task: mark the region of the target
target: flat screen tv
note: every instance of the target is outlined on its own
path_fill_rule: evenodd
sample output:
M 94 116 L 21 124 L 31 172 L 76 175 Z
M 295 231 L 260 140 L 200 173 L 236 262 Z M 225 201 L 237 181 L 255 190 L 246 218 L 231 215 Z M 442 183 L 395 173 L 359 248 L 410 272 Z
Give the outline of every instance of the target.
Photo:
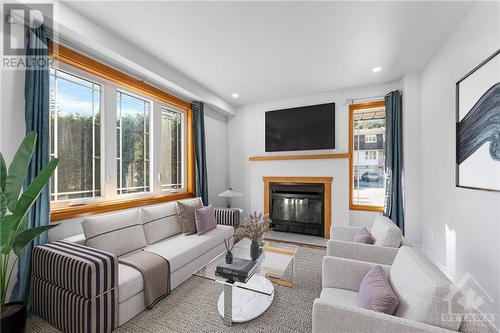
M 271 111 L 265 113 L 266 132 L 265 147 L 265 152 L 308 150 L 335 149 L 335 103 L 324 104 Z

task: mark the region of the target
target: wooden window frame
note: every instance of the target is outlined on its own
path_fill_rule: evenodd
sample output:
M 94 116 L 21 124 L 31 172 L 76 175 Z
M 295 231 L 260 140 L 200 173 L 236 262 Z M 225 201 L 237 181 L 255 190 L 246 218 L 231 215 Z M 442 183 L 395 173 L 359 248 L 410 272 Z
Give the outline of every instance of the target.
M 181 193 L 157 194 L 145 195 L 138 198 L 127 198 L 112 200 L 102 201 L 80 206 L 51 207 L 51 222 L 55 222 L 72 218 L 79 217 L 148 205 L 194 197 L 195 195 L 195 167 L 194 144 L 192 125 L 193 120 L 192 109 L 192 104 L 146 83 L 79 53 L 71 49 L 56 43 L 51 42 L 49 46 L 49 56 L 57 61 L 74 67 L 88 73 L 114 83 L 124 88 L 155 99 L 163 103 L 179 108 L 185 112 L 185 149 L 186 191 Z
M 357 110 L 370 109 L 372 108 L 385 107 L 385 101 L 373 101 L 375 102 L 370 102 L 353 104 L 349 105 L 349 210 L 365 211 L 378 212 L 383 212 L 384 208 L 383 206 L 362 205 L 354 204 L 353 201 L 353 176 L 354 172 L 353 168 L 354 158 L 354 135 L 353 131 L 354 127 L 354 112 Z

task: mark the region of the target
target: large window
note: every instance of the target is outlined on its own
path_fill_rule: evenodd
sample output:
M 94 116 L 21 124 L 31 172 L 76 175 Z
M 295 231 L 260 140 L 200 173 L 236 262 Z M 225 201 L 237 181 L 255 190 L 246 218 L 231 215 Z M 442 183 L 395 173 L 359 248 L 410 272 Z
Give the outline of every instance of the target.
M 183 137 L 184 115 L 182 112 L 172 110 L 163 106 L 161 109 L 161 131 L 160 174 L 161 189 L 165 192 L 177 192 L 184 187 L 183 180 L 184 173 L 183 172 Z
M 52 43 L 49 52 L 56 62 L 54 67 L 50 69 L 50 107 L 51 115 L 50 132 L 51 158 L 61 158 L 51 182 L 51 220 L 56 221 L 81 216 L 193 197 L 195 192 L 194 155 L 192 132 L 192 109 L 190 103 L 67 48 Z
M 385 159 L 384 150 L 385 144 L 384 140 L 385 136 L 385 106 L 384 101 L 360 104 L 354 104 L 350 106 L 350 124 L 351 128 L 350 149 L 351 200 L 350 205 L 350 209 L 369 210 L 375 211 L 383 209 L 385 196 Z
M 117 193 L 122 194 L 140 192 L 149 192 L 149 117 L 151 105 L 149 101 L 118 91 L 117 98 Z
M 100 112 L 101 88 L 99 84 L 56 69 L 50 69 L 50 136 L 51 158 L 60 157 L 60 162 L 51 180 L 51 200 L 56 201 L 94 197 L 101 196 L 101 185 L 100 172 L 101 168 L 100 147 Z

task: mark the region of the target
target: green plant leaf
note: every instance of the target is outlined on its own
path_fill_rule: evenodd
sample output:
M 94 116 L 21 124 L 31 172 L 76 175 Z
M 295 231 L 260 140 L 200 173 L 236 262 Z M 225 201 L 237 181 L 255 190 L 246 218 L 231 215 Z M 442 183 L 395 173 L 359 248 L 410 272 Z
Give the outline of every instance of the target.
M 2 154 L 0 152 L 0 191 L 4 192 L 5 190 L 6 179 L 7 175 L 7 171 L 5 163 L 5 161 Z
M 5 187 L 5 195 L 7 199 L 7 206 L 12 213 L 15 206 L 23 185 L 34 150 L 37 136 L 35 132 L 30 132 L 25 137 L 18 149 L 8 170 L 8 174 L 6 178 Z
M 7 199 L 1 189 L 0 192 L 0 223 L 2 223 L 6 214 L 7 210 Z
M 26 229 L 28 225 L 28 217 L 26 214 L 21 220 L 16 229 L 17 233 L 18 232 L 22 231 Z
M 46 185 L 50 178 L 53 172 L 58 165 L 59 159 L 55 158 L 48 163 L 39 173 L 37 176 L 29 186 L 22 194 L 14 207 L 13 214 L 20 217 L 20 221 L 25 216 L 40 194 L 43 189 Z
M 41 226 L 25 230 L 15 235 L 12 248 L 13 248 L 14 252 L 17 256 L 21 255 L 24 249 L 31 241 L 44 232 L 48 230 L 57 226 L 59 224 L 50 224 L 52 225 Z
M 11 246 L 12 242 L 11 236 L 15 230 L 14 226 L 15 226 L 19 223 L 16 216 L 12 215 L 7 215 L 0 224 L 0 252 L 4 254 L 9 254 L 12 248 Z

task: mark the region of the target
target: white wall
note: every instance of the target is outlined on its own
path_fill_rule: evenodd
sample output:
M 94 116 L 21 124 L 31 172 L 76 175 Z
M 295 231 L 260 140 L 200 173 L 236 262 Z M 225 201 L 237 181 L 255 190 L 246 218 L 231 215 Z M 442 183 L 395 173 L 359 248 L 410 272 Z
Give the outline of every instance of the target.
M 209 108 L 205 108 L 205 128 L 206 144 L 207 166 L 208 177 L 209 199 L 209 203 L 219 207 L 226 207 L 226 201 L 224 198 L 218 197 L 218 194 L 226 190 L 228 186 L 228 154 L 227 131 L 227 121 L 226 117 L 216 112 Z
M 422 241 L 421 212 L 422 208 L 421 197 L 422 193 L 421 182 L 422 176 L 421 169 L 422 165 L 421 156 L 422 151 L 421 120 L 421 76 L 420 72 L 416 72 L 405 75 L 403 79 L 403 87 L 404 91 L 403 100 L 403 142 L 404 150 L 403 154 L 404 158 L 403 164 L 405 215 L 405 235 L 409 242 L 415 245 L 421 245 Z
M 2 70 L 0 72 L 0 95 L 1 99 L 0 104 L 0 150 L 8 167 L 11 162 L 18 146 L 24 137 L 25 133 L 24 100 L 24 78 L 25 74 L 24 70 Z M 12 276 L 7 293 L 7 297 L 10 297 L 15 282 L 17 271 L 15 267 Z M 0 40 L 1 45 L 3 50 L 3 40 Z M 12 262 L 16 256 L 12 255 Z M 18 40 L 15 36 L 19 34 L 14 34 L 14 38 Z
M 236 116 L 229 120 L 228 136 L 229 140 L 229 185 L 238 191 L 242 192 L 244 196 L 233 201 L 234 205 L 243 209 L 247 212 L 255 210 L 263 212 L 263 176 L 333 176 L 332 195 L 332 224 L 349 225 L 349 178 L 348 159 L 341 159 L 278 161 L 248 161 L 249 156 L 258 155 L 277 155 L 281 153 L 265 153 L 265 111 L 300 106 L 332 102 L 336 102 L 336 149 L 320 152 L 325 153 L 348 153 L 348 104 L 345 99 L 352 98 L 362 98 L 385 95 L 389 91 L 402 88 L 401 82 L 390 83 L 390 84 L 337 91 L 285 100 L 269 102 L 243 107 L 237 110 Z M 357 215 L 367 223 L 377 214 L 371 213 Z M 299 153 L 313 153 L 319 151 L 308 151 Z
M 422 180 L 422 231 L 423 247 L 430 257 L 447 272 L 452 279 L 461 279 L 467 272 L 480 284 L 493 299 L 492 305 L 486 298 L 486 306 L 481 307 L 483 312 L 496 314 L 497 328 L 500 316 L 500 193 L 463 189 L 455 187 L 455 85 L 458 80 L 493 53 L 500 48 L 500 2 L 478 3 L 464 19 L 422 72 Z

